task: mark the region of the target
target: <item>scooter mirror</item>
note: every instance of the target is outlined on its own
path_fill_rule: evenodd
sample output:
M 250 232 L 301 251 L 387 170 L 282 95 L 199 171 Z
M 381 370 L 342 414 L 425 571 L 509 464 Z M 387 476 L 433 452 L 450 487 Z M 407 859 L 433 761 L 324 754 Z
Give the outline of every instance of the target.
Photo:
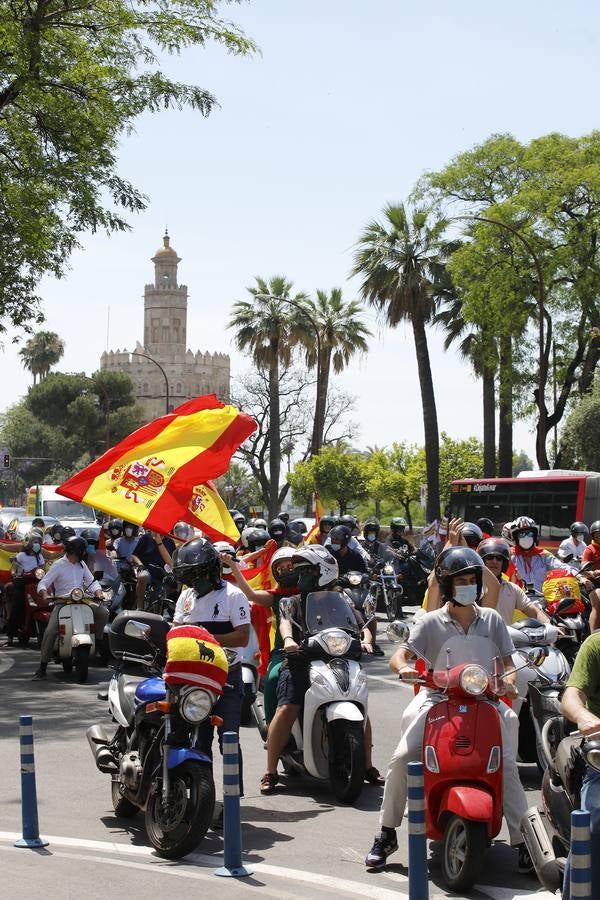
M 279 608 L 280 614 L 283 618 L 287 620 L 291 620 L 294 609 L 294 604 L 291 598 L 281 598 Z
M 405 623 L 395 620 L 388 625 L 386 632 L 386 634 L 389 640 L 394 643 L 403 643 L 408 640 L 410 633 L 408 626 Z
M 527 665 L 531 667 L 536 667 L 541 666 L 548 654 L 548 649 L 545 647 L 538 647 L 527 652 Z
M 151 626 L 134 620 L 130 620 L 125 624 L 124 635 L 137 639 L 148 640 L 151 633 Z

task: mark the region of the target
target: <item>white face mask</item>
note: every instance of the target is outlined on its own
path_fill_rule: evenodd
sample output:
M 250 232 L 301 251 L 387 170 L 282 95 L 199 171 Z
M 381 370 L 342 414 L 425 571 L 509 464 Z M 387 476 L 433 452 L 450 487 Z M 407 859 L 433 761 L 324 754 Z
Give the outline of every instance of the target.
M 532 536 L 524 536 L 518 538 L 518 543 L 520 548 L 524 550 L 528 550 L 532 548 L 534 544 L 534 540 Z
M 457 585 L 454 589 L 454 601 L 462 606 L 473 605 L 477 600 L 478 589 L 476 584 L 472 585 Z
M 341 545 L 339 544 L 330 543 L 331 550 L 334 552 L 337 552 L 341 549 Z

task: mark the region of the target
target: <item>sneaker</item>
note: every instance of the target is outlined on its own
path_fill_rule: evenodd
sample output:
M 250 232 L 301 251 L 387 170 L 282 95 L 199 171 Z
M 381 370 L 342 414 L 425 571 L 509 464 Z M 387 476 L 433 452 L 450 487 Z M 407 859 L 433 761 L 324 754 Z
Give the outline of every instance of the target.
M 535 868 L 528 850 L 525 843 L 522 843 L 517 846 L 518 854 L 518 863 L 517 868 L 519 873 L 524 874 L 532 874 Z
M 372 652 L 374 656 L 381 657 L 385 656 L 384 652 L 378 644 L 374 643 L 372 648 Z
M 33 674 L 32 680 L 46 680 L 47 678 L 47 674 L 45 670 L 39 669 Z
M 383 829 L 380 833 L 375 836 L 374 843 L 365 860 L 365 865 L 369 868 L 382 868 L 385 864 L 388 856 L 398 849 L 398 844 L 395 829 Z

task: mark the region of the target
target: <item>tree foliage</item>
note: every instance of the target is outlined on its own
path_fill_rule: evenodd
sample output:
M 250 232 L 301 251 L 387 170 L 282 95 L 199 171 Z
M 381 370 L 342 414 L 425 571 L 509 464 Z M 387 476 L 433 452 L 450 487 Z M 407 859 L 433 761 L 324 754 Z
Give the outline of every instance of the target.
M 600 472 L 600 375 L 597 373 L 591 393 L 583 397 L 571 411 L 565 420 L 561 435 L 561 459 L 567 468 Z
M 234 55 L 252 52 L 255 45 L 234 25 L 221 18 L 215 0 L 0 0 L 0 332 L 8 323 L 28 329 L 42 318 L 36 288 L 42 274 L 61 276 L 81 232 L 103 229 L 109 232 L 127 228 L 124 214 L 144 209 L 148 200 L 117 172 L 118 142 L 143 112 L 188 106 L 207 116 L 217 101 L 207 89 L 174 81 L 161 71 L 159 55 L 177 53 L 187 48 L 199 48 L 214 40 Z
M 33 374 L 33 383 L 36 384 L 38 377 L 42 379 L 48 375 L 51 367 L 60 361 L 64 353 L 64 343 L 57 333 L 46 331 L 40 331 L 27 341 L 25 345 L 19 352 L 24 367 Z
M 341 515 L 345 513 L 350 505 L 367 497 L 369 492 L 369 480 L 366 462 L 360 454 L 346 451 L 338 446 L 322 447 L 317 455 L 306 461 L 298 464 L 295 469 L 288 477 L 295 497 L 299 498 L 304 495 L 295 491 L 304 491 L 308 482 L 312 478 L 313 483 L 321 498 L 325 503 L 334 502 L 339 507 Z

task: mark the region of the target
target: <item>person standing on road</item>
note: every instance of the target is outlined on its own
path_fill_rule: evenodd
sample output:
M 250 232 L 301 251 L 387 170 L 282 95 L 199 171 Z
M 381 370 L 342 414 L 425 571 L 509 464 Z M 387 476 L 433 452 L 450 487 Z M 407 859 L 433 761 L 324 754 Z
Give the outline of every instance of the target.
M 577 726 L 578 731 L 585 735 L 590 735 L 600 731 L 600 633 L 593 633 L 584 641 L 579 650 L 561 702 L 561 713 Z M 594 896 L 598 896 L 598 885 L 600 885 L 600 772 L 587 765 L 580 793 L 580 809 L 590 812 L 591 836 L 591 862 Z M 563 881 L 563 900 L 570 900 L 570 857 L 569 855 Z
M 38 596 L 45 600 L 48 596 L 48 591 L 52 586 L 55 597 L 68 597 L 73 589 L 80 588 L 86 595 L 93 595 L 99 603 L 88 603 L 93 613 L 96 636 L 102 636 L 109 617 L 108 609 L 103 602 L 104 596 L 100 585 L 95 579 L 83 560 L 86 554 L 86 541 L 80 537 L 73 536 L 67 539 L 65 546 L 65 556 L 53 563 L 39 583 Z M 47 665 L 51 658 L 58 631 L 59 612 L 63 604 L 57 603 L 52 612 L 42 642 L 40 664 L 33 677 L 34 680 L 42 680 L 47 678 Z
M 497 611 L 477 606 L 482 594 L 484 565 L 478 554 L 469 547 L 456 546 L 444 550 L 436 560 L 435 572 L 445 606 L 421 617 L 411 631 L 409 644 L 400 647 L 390 661 L 390 669 L 401 678 L 416 679 L 419 675 L 413 661 L 417 655 L 435 663 L 448 641 L 461 637 L 485 639 L 493 651 L 488 662 L 490 672 L 495 654 L 500 655 L 509 674 L 505 675 L 506 697 L 513 698 L 518 696 L 512 658 L 514 647 L 506 626 Z M 426 687 L 417 694 L 404 711 L 401 724 L 401 739 L 392 757 L 387 774 L 380 816 L 380 829 L 365 860 L 367 868 L 383 869 L 389 856 L 398 849 L 396 830 L 404 817 L 407 795 L 407 769 L 409 761 L 421 758 L 425 721 L 431 707 L 442 695 Z M 518 871 L 531 872 L 533 866 L 520 832 L 520 822 L 527 809 L 527 801 L 520 781 L 516 762 L 519 720 L 506 703 L 498 702 L 496 707 L 501 721 L 503 752 L 504 813 L 509 829 L 511 843 L 519 848 Z
M 173 627 L 183 624 L 203 626 L 225 649 L 232 651 L 233 658 L 229 660 L 229 670 L 223 693 L 214 708 L 213 715 L 220 717 L 224 722 L 218 728 L 219 746 L 222 753 L 222 734 L 227 731 L 239 733 L 243 692 L 240 649 L 248 645 L 250 634 L 250 611 L 247 598 L 237 586 L 222 580 L 222 564 L 219 554 L 211 542 L 204 538 L 194 538 L 175 550 L 173 557 L 173 572 L 179 584 L 189 586 L 179 595 L 173 619 Z M 206 722 L 201 728 L 200 741 L 204 751 L 212 756 L 213 726 Z M 243 795 L 242 761 L 240 748 L 240 791 Z

